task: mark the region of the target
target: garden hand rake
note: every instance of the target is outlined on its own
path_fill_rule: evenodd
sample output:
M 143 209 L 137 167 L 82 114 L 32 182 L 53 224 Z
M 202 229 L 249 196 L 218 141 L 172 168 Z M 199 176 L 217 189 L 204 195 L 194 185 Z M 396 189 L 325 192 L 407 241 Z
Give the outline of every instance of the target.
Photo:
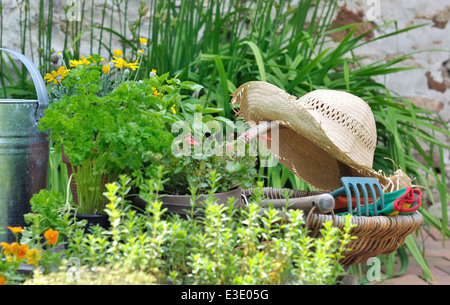
M 352 195 L 352 190 L 356 201 L 357 215 L 361 217 L 361 200 L 360 189 L 362 192 L 362 197 L 364 201 L 365 211 L 365 216 L 369 216 L 369 198 L 368 189 L 371 193 L 374 211 L 374 215 L 378 215 L 377 206 L 377 191 L 379 193 L 381 209 L 384 209 L 384 194 L 381 186 L 379 182 L 376 178 L 364 177 L 342 177 L 341 181 L 343 185 L 342 187 L 330 193 L 336 200 L 339 196 L 345 195 L 347 197 L 348 207 L 348 213 L 353 216 Z

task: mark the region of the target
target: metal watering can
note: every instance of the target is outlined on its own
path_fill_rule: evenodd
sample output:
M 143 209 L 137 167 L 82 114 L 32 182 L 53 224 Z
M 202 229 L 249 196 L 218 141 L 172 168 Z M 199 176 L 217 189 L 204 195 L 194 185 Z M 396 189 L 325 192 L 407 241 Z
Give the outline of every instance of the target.
M 0 99 L 0 241 L 11 242 L 15 241 L 14 236 L 7 227 L 22 227 L 26 226 L 23 215 L 30 212 L 30 200 L 33 195 L 46 188 L 47 182 L 47 169 L 49 153 L 49 142 L 47 133 L 42 133 L 37 130 L 38 121 L 43 115 L 49 103 L 49 99 L 43 79 L 37 68 L 28 58 L 21 54 L 7 49 L 0 48 L 0 51 L 6 52 L 18 58 L 25 66 L 30 74 L 36 89 L 38 100 Z

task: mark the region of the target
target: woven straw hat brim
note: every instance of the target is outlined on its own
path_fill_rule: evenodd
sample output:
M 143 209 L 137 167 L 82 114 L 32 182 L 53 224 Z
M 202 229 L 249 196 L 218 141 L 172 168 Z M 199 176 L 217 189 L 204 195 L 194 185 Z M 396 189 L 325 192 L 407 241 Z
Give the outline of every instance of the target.
M 244 84 L 236 90 L 232 102 L 241 105 L 238 114 L 252 127 L 263 122 L 279 122 L 279 142 L 278 151 L 269 145 L 268 149 L 278 160 L 296 175 L 315 188 L 324 191 L 332 191 L 342 186 L 340 179 L 342 175 L 339 163 L 340 161 L 355 170 L 349 175 L 382 178 L 384 176 L 372 169 L 373 151 L 362 149 L 357 142 L 345 138 L 345 134 L 339 130 L 340 126 L 327 126 L 327 134 L 322 127 L 325 121 L 320 122 L 314 111 L 305 108 L 301 100 L 274 85 L 264 82 L 255 81 Z M 329 124 L 333 124 L 331 119 Z M 345 146 L 345 151 L 341 148 Z

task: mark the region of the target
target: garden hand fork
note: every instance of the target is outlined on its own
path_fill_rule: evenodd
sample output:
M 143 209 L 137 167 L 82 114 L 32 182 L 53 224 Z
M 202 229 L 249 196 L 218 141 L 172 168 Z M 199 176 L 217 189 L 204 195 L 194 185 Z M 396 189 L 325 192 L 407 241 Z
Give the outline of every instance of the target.
M 369 189 L 373 200 L 374 215 L 378 215 L 377 208 L 377 191 L 380 198 L 381 209 L 384 209 L 384 194 L 381 186 L 379 182 L 376 178 L 366 177 L 342 177 L 341 181 L 343 185 L 342 187 L 330 193 L 336 200 L 340 196 L 344 195 L 347 197 L 348 207 L 348 213 L 353 216 L 352 197 L 352 190 L 356 199 L 357 216 L 361 216 L 361 200 L 360 189 L 362 192 L 362 196 L 364 201 L 365 211 L 365 216 L 369 216 L 369 196 L 368 191 Z

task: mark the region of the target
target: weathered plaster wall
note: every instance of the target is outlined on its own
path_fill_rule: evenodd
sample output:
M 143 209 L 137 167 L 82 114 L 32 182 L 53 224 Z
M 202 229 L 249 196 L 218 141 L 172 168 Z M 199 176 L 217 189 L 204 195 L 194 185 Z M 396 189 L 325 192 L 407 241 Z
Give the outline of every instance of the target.
M 424 24 L 428 24 L 423 27 L 369 44 L 358 49 L 357 54 L 366 57 L 368 61 L 383 60 L 390 60 L 402 55 L 411 54 L 411 58 L 396 65 L 400 67 L 417 67 L 421 68 L 392 74 L 379 78 L 387 87 L 408 98 L 422 107 L 440 114 L 445 121 L 450 125 L 450 0 L 376 0 L 340 0 L 343 9 L 336 19 L 338 23 L 343 20 L 359 22 L 372 20 L 372 9 L 378 5 L 378 15 L 370 26 L 377 26 L 392 20 L 397 21 L 388 27 L 375 32 L 375 38 L 394 30 Z M 440 141 L 449 143 L 450 139 L 441 136 Z M 446 162 L 450 165 L 450 158 L 447 152 Z
M 397 65 L 401 67 L 418 67 L 422 68 L 388 75 L 378 79 L 389 88 L 406 97 L 423 107 L 440 114 L 445 121 L 450 125 L 450 0 L 337 0 L 342 9 L 335 17 L 335 23 L 351 23 L 365 21 L 374 21 L 365 25 L 366 28 L 383 24 L 389 21 L 396 20 L 389 27 L 376 31 L 371 38 L 375 38 L 392 31 L 396 28 L 401 29 L 422 24 L 427 24 L 426 26 L 398 35 L 371 43 L 358 49 L 357 55 L 367 57 L 366 62 L 372 62 L 378 60 L 388 60 L 404 54 L 413 53 L 410 59 Z M 18 40 L 19 18 L 19 9 L 18 4 L 24 0 L 3 0 L 3 46 L 8 48 L 19 49 L 20 44 Z M 62 50 L 64 43 L 64 33 L 71 30 L 66 27 L 67 14 L 63 9 L 67 1 L 54 1 L 52 46 L 57 51 Z M 34 48 L 33 53 L 38 45 L 38 37 L 35 33 L 38 26 L 38 1 L 31 0 L 31 23 L 32 33 L 28 44 Z M 130 20 L 137 20 L 140 0 L 130 0 L 127 15 Z M 94 1 L 94 24 L 100 24 L 103 1 Z M 86 8 L 85 28 L 89 27 L 90 23 L 89 17 L 90 9 L 89 4 Z M 147 27 L 150 15 L 143 18 L 143 27 Z M 439 140 L 450 144 L 450 139 L 442 136 Z M 450 157 L 447 151 L 445 161 L 450 166 Z M 111 10 L 107 10 L 106 20 L 109 20 L 109 15 Z M 115 20 L 114 25 L 118 31 L 118 20 Z M 438 49 L 441 51 L 425 51 L 431 49 Z M 31 55 L 32 51 L 27 49 L 27 55 Z M 112 7 L 112 1 L 109 1 L 108 8 Z
M 420 68 L 383 76 L 378 78 L 385 86 L 410 100 L 421 107 L 439 114 L 450 127 L 450 0 L 340 0 L 341 11 L 337 15 L 334 21 L 338 24 L 348 24 L 359 22 L 368 21 L 365 27 L 376 27 L 392 20 L 397 21 L 388 27 L 377 30 L 371 38 L 375 38 L 398 29 L 426 24 L 425 26 L 363 46 L 357 50 L 357 55 L 367 57 L 367 62 L 382 60 L 388 61 L 406 54 L 411 54 L 411 58 L 396 65 L 398 67 L 415 67 Z M 433 189 L 433 195 L 436 203 L 429 211 L 439 217 L 441 208 L 440 196 L 437 191 Z M 447 149 L 444 160 L 446 165 L 447 186 L 450 187 L 450 154 Z M 450 138 L 440 135 L 437 139 L 446 144 L 450 144 Z M 435 163 L 437 168 L 440 162 L 439 156 L 435 153 Z

